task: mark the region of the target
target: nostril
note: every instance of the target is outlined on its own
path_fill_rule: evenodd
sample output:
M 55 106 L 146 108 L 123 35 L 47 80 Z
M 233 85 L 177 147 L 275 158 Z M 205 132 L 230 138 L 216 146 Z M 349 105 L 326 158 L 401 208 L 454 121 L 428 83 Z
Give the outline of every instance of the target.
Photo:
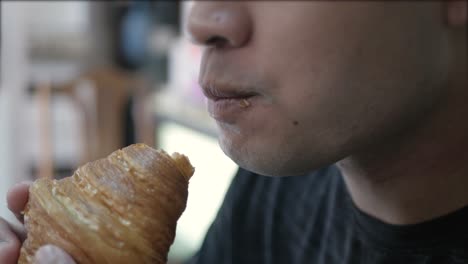
M 215 35 L 210 37 L 205 41 L 206 46 L 207 45 L 210 46 L 214 46 L 218 47 L 223 46 L 229 41 L 227 39 L 221 36 Z

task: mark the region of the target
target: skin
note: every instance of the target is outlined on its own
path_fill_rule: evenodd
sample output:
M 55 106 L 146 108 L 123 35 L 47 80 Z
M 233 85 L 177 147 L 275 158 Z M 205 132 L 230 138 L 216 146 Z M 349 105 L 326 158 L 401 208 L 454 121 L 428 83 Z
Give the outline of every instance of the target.
M 248 104 L 231 104 L 228 116 L 220 114 L 210 101 L 209 110 L 218 123 L 220 145 L 224 152 L 242 167 L 264 174 L 275 176 L 300 174 L 337 162 L 353 200 L 360 209 L 388 223 L 399 224 L 417 223 L 450 212 L 468 204 L 468 195 L 462 186 L 468 186 L 468 169 L 464 158 L 468 153 L 467 96 L 466 39 L 467 9 L 465 1 L 341 1 L 264 2 L 260 1 L 196 1 L 189 15 L 187 29 L 192 40 L 204 46 L 204 53 L 200 75 L 200 82 L 204 89 L 229 87 L 254 92 L 257 96 L 247 99 Z M 20 240 L 2 220 L 0 227 L 0 262 L 5 263 L 17 257 Z M 8 200 L 11 210 L 19 214 L 27 198 L 27 190 L 16 186 L 12 188 Z
M 281 2 L 273 4 L 260 1 L 241 3 L 221 3 L 203 2 L 197 3 L 189 22 L 189 29 L 194 39 L 202 43 L 210 34 L 217 34 L 235 44 L 226 45 L 222 48 L 212 45 L 205 49 L 200 76 L 201 85 L 208 83 L 230 83 L 235 86 L 253 86 L 254 91 L 260 93 L 260 99 L 252 103 L 235 122 L 218 120 L 220 131 L 220 144 L 225 153 L 241 166 L 264 175 L 291 175 L 305 173 L 321 166 L 335 162 L 359 151 L 367 145 L 383 141 L 397 133 L 410 129 L 413 124 L 446 102 L 447 58 L 448 47 L 440 3 L 413 3 L 401 2 L 385 3 L 377 1 Z M 228 13 L 224 22 L 209 24 L 210 13 L 223 12 Z M 242 34 L 236 32 L 251 32 Z

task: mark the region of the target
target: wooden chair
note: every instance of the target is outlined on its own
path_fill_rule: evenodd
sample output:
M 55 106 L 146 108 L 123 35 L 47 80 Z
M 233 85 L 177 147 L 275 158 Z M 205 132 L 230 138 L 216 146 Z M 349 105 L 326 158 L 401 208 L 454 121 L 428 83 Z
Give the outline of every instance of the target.
M 57 93 L 65 94 L 71 97 L 83 117 L 82 132 L 83 138 L 79 141 L 84 142 L 82 154 L 77 164 L 81 164 L 101 158 L 120 148 L 124 147 L 124 133 L 125 121 L 124 116 L 127 104 L 132 96 L 136 105 L 135 120 L 136 141 L 145 143 L 149 145 L 154 145 L 154 135 L 150 108 L 151 104 L 148 100 L 147 86 L 142 78 L 117 69 L 109 68 L 100 68 L 83 74 L 68 82 L 52 86 L 45 84 L 39 85 L 38 94 L 41 104 L 41 115 L 40 126 L 42 146 L 41 150 L 43 154 L 39 166 L 39 177 L 52 177 L 53 172 L 51 127 L 50 112 L 50 97 Z

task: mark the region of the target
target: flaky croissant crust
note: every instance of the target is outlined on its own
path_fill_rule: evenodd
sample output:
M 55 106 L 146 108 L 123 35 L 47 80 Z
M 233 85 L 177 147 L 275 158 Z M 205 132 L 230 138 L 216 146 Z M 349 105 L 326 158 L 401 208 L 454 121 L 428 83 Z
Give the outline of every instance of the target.
M 77 169 L 73 176 L 61 180 L 39 179 L 30 187 L 30 198 L 25 210 L 25 225 L 28 231 L 28 236 L 22 247 L 19 263 L 32 263 L 35 251 L 41 246 L 47 244 L 54 244 L 64 249 L 79 263 L 166 263 L 168 250 L 174 239 L 177 220 L 185 209 L 188 192 L 188 182 L 194 171 L 187 157 L 177 153 L 170 156 L 164 151 L 153 149 L 143 144 L 136 144 L 114 152 L 104 159 L 88 163 Z

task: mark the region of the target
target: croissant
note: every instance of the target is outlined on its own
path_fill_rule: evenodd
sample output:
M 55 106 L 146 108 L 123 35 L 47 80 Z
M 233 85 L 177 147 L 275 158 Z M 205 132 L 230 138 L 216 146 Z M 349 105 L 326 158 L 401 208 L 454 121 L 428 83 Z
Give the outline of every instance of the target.
M 20 252 L 19 264 L 32 263 L 35 251 L 42 245 L 51 244 L 61 247 L 66 251 L 80 264 L 91 263 L 144 263 L 159 264 L 166 263 L 169 249 L 174 240 L 177 220 L 185 209 L 188 192 L 188 183 L 194 169 L 186 156 L 176 153 L 171 156 L 161 150 L 155 150 L 143 144 L 136 144 L 114 152 L 106 158 L 85 164 L 76 170 L 73 176 L 61 180 L 39 179 L 30 188 L 29 200 L 25 210 L 25 225 L 28 234 Z

